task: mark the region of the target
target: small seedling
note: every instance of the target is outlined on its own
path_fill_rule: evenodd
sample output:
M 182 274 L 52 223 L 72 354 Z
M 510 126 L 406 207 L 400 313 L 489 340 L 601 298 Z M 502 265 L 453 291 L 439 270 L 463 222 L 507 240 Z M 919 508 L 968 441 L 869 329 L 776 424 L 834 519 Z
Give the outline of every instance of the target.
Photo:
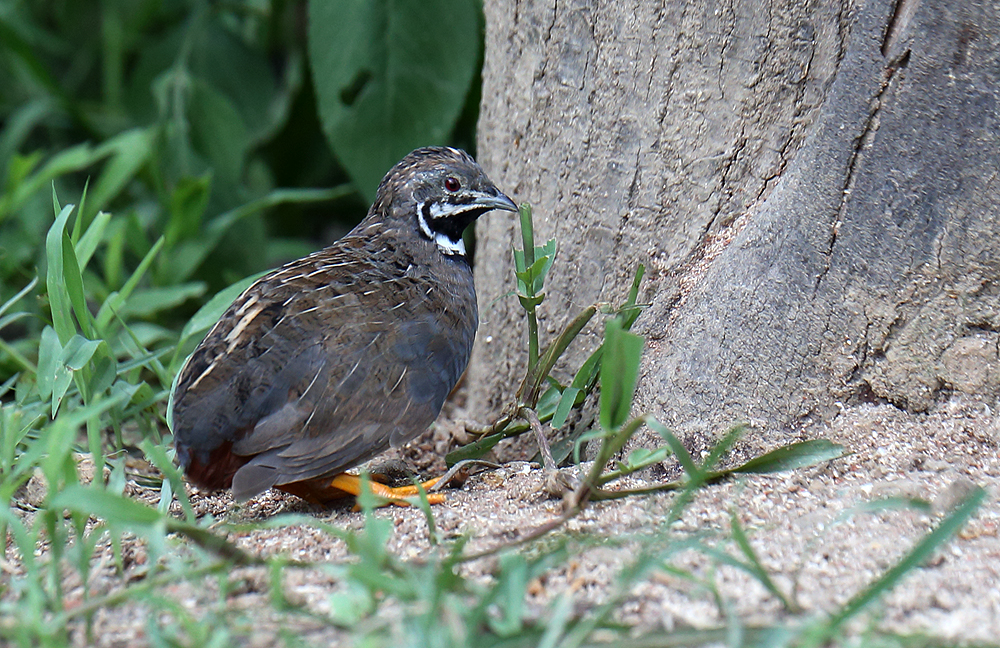
M 527 369 L 513 400 L 493 423 L 483 426 L 467 425 L 466 430 L 479 438 L 474 442 L 459 448 L 447 455 L 446 460 L 449 466 L 461 461 L 481 457 L 502 440 L 520 435 L 532 429 L 531 421 L 536 417 L 539 423 L 551 422 L 552 428 L 562 428 L 572 408 L 579 406 L 596 385 L 601 368 L 603 345 L 598 347 L 578 369 L 569 385 L 559 384 L 551 375 L 552 369 L 598 312 L 613 316 L 623 330 L 629 330 L 644 306 L 636 303 L 645 267 L 640 265 L 624 303 L 616 309 L 605 303 L 594 304 L 583 309 L 541 352 L 537 320 L 537 308 L 545 299 L 544 287 L 546 278 L 555 260 L 557 249 L 555 239 L 540 246 L 535 246 L 531 206 L 525 203 L 520 206 L 520 222 L 523 248 L 513 250 L 517 285 L 514 293 L 526 315 L 528 347 Z M 576 436 L 570 436 L 552 457 L 553 462 L 561 462 L 566 458 Z M 545 454 L 548 447 L 546 439 L 536 430 L 540 451 Z

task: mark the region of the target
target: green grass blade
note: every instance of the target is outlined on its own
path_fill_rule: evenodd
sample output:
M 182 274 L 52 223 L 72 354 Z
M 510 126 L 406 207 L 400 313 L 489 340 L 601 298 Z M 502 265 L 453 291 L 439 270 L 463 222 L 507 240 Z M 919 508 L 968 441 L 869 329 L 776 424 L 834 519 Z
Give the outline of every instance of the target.
M 4 321 L 3 316 L 14 304 L 22 299 L 33 290 L 38 283 L 39 279 L 36 275 L 29 283 L 12 297 L 0 306 L 0 321 Z M 0 328 L 3 328 L 3 324 L 0 324 Z M 7 320 L 8 323 L 13 320 Z
M 573 406 L 577 403 L 577 399 L 583 392 L 582 390 L 573 386 L 569 386 L 562 392 L 551 422 L 553 429 L 559 429 L 564 425 Z M 561 462 L 561 458 L 553 456 L 557 463 Z M 553 447 L 554 456 L 555 451 Z
M 644 338 L 623 330 L 621 322 L 611 318 L 606 325 L 603 356 L 601 365 L 600 420 L 601 427 L 606 430 L 615 430 L 622 426 L 628 419 L 630 412 L 644 344 Z
M 79 239 L 75 247 L 76 255 L 81 268 L 85 268 L 87 266 L 103 237 L 112 215 L 106 212 L 99 212 L 84 233 Z
M 546 624 L 545 630 L 541 638 L 538 643 L 538 648 L 555 648 L 561 638 L 565 636 L 567 626 L 573 611 L 573 595 L 571 590 L 567 590 L 561 594 L 556 601 L 551 615 Z
M 172 491 L 179 501 L 185 514 L 186 521 L 193 524 L 196 519 L 190 500 L 186 492 L 181 472 L 167 452 L 164 445 L 152 443 L 149 439 L 144 439 L 140 446 L 150 463 L 160 471 L 171 485 Z
M 840 627 L 877 599 L 892 589 L 910 572 L 918 568 L 940 547 L 962 528 L 986 498 L 986 491 L 981 487 L 975 487 L 966 496 L 938 526 L 926 535 L 898 562 L 864 590 L 852 598 L 842 609 L 835 613 L 823 627 L 822 638 L 828 638 L 834 636 Z
M 261 198 L 226 212 L 212 219 L 205 228 L 203 235 L 196 240 L 184 240 L 178 244 L 171 257 L 171 276 L 177 281 L 187 280 L 217 246 L 229 229 L 239 221 L 266 209 L 286 204 L 309 204 L 337 200 L 353 194 L 356 190 L 350 185 L 342 185 L 328 189 L 277 189 Z
M 497 444 L 504 439 L 520 435 L 530 429 L 527 423 L 520 421 L 510 421 L 501 431 L 484 436 L 474 442 L 461 447 L 447 454 L 445 458 L 446 464 L 450 467 L 461 461 L 480 458 Z
M 40 336 L 38 358 L 38 366 L 36 374 L 36 387 L 42 400 L 49 399 L 56 390 L 56 385 L 65 381 L 67 388 L 69 383 L 69 371 L 61 361 L 63 346 L 59 343 L 58 335 L 52 327 L 46 326 L 42 331 Z M 53 416 L 57 407 L 55 398 L 52 398 Z M 64 379 L 63 374 L 67 375 Z
M 636 305 L 637 303 L 639 289 L 645 272 L 645 265 L 639 264 L 636 270 L 631 287 L 627 295 L 625 303 L 619 310 L 618 317 L 621 319 L 624 330 L 629 330 L 644 308 Z
M 69 299 L 81 331 L 88 337 L 95 337 L 93 322 L 93 317 L 88 308 L 84 291 L 83 280 L 73 244 L 68 235 L 64 234 L 62 238 L 62 248 L 64 280 Z
M 101 159 L 102 155 L 96 155 L 88 144 L 82 144 L 64 150 L 52 157 L 37 171 L 17 185 L 10 193 L 0 197 L 0 222 L 4 219 L 7 215 L 18 210 L 38 192 L 42 190 L 55 179 L 65 174 L 82 170 Z
M 687 474 L 692 478 L 702 474 L 702 469 L 696 464 L 688 451 L 676 436 L 666 427 L 654 419 L 650 418 L 647 422 L 648 426 L 664 439 L 671 451 Z
M 532 208 L 530 204 L 526 202 L 519 205 L 519 218 L 522 241 L 522 251 L 525 269 L 532 266 L 535 262 L 535 255 L 534 237 L 532 215 Z M 529 286 L 526 292 L 530 292 Z
M 89 176 L 85 181 L 78 205 L 78 216 L 75 220 L 72 232 L 70 238 L 74 245 L 79 241 L 83 226 L 83 220 L 80 216 L 83 214 L 86 207 L 87 192 L 89 187 L 90 179 Z
M 176 307 L 191 299 L 199 297 L 205 293 L 206 285 L 202 282 L 190 282 L 174 285 L 141 289 L 137 289 L 127 301 L 123 304 L 119 314 L 123 319 L 150 318 L 156 314 Z
M 112 156 L 103 167 L 97 179 L 87 207 L 81 206 L 80 215 L 84 226 L 91 226 L 95 212 L 106 207 L 112 199 L 120 193 L 146 163 L 151 155 L 157 132 L 155 127 L 133 129 L 119 133 L 96 148 L 94 152 L 95 156 Z
M 161 236 L 151 248 L 125 283 L 121 290 L 109 296 L 99 311 L 96 319 L 98 328 L 107 338 L 107 328 L 116 313 L 121 311 L 123 305 L 137 287 L 139 282 L 147 271 L 151 264 L 165 244 L 165 239 Z
M 796 607 L 779 588 L 764 568 L 752 547 L 735 511 L 730 515 L 730 522 L 733 538 L 737 546 L 748 562 L 747 569 L 761 584 L 779 600 L 787 611 L 795 611 Z
M 702 464 L 704 470 L 709 471 L 719 464 L 722 458 L 742 436 L 747 428 L 745 424 L 738 424 L 729 429 L 717 443 L 713 446 Z
M 52 318 L 53 327 L 61 342 L 66 343 L 77 331 L 76 327 L 71 314 L 73 309 L 66 284 L 63 251 L 63 241 L 66 235 L 66 227 L 68 219 L 74 208 L 73 205 L 66 205 L 58 214 L 46 237 L 46 251 L 47 261 L 46 286 Z
M 814 465 L 844 456 L 846 451 L 843 446 L 824 439 L 816 439 L 790 444 L 754 458 L 730 471 L 746 474 L 762 474 L 785 471 Z

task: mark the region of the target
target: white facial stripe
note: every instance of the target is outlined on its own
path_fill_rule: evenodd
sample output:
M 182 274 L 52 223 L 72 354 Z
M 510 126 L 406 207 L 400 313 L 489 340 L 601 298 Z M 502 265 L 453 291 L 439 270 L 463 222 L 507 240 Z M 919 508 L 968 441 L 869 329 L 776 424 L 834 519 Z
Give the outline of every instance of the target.
M 457 211 L 456 206 L 442 203 L 433 203 L 430 207 L 430 215 L 435 219 L 448 215 Z
M 466 249 L 464 240 L 460 238 L 456 241 L 451 240 L 448 236 L 442 233 L 436 233 L 432 231 L 424 216 L 424 202 L 417 204 L 417 213 L 418 225 L 425 236 L 435 242 L 442 253 L 449 255 L 466 255 Z M 454 211 L 449 212 L 440 209 L 438 204 L 432 204 L 430 210 L 433 218 L 437 218 L 443 213 L 453 213 Z
M 430 239 L 434 239 L 434 235 L 427 222 L 423 214 L 425 203 L 423 202 L 417 204 L 417 217 L 419 226 L 422 232 Z M 432 207 L 432 213 L 433 211 L 433 205 Z
M 466 255 L 466 248 L 464 244 L 464 240 L 460 238 L 456 241 L 452 241 L 449 237 L 441 233 L 437 233 L 434 238 L 435 242 L 442 253 L 450 255 Z
M 482 205 L 476 204 L 458 204 L 458 205 L 443 203 L 433 203 L 430 207 L 430 212 L 432 219 L 436 219 L 444 217 L 450 217 L 468 211 L 478 209 L 482 209 Z

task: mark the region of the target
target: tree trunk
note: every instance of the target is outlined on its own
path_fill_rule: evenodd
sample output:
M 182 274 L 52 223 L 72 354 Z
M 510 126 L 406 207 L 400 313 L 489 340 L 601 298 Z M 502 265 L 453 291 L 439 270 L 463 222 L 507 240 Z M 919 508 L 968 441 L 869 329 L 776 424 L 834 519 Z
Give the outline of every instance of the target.
M 642 297 L 651 305 L 635 325 L 648 339 L 636 407 L 682 430 L 748 419 L 773 436 L 808 417 L 828 418 L 843 403 L 882 399 L 912 411 L 926 410 L 952 391 L 1000 397 L 1000 226 L 1000 122 L 1000 22 L 995 4 L 874 0 L 854 5 L 833 0 L 709 3 L 591 0 L 486 2 L 487 37 L 479 138 L 480 162 L 501 188 L 536 207 L 536 241 L 556 237 L 560 250 L 546 292 L 540 328 L 550 336 L 581 308 L 596 301 L 621 302 L 638 262 L 650 270 Z M 488 304 L 513 286 L 510 256 L 516 220 L 493 215 L 479 224 L 476 269 L 483 321 L 468 380 L 472 411 L 484 417 L 510 398 L 524 363 L 522 318 L 514 298 Z M 596 327 L 573 360 L 574 366 L 596 343 Z

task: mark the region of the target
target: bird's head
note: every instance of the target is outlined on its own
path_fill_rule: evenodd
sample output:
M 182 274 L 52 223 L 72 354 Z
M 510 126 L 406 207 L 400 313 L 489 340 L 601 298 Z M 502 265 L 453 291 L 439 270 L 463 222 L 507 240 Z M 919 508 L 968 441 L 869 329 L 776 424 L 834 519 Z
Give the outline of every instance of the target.
M 494 209 L 517 211 L 516 205 L 493 184 L 472 157 L 459 149 L 440 147 L 426 147 L 411 152 L 390 170 L 380 184 L 371 214 L 380 212 L 394 218 L 407 219 L 420 235 L 435 242 L 443 253 L 451 255 L 465 255 L 462 232 L 480 216 Z

